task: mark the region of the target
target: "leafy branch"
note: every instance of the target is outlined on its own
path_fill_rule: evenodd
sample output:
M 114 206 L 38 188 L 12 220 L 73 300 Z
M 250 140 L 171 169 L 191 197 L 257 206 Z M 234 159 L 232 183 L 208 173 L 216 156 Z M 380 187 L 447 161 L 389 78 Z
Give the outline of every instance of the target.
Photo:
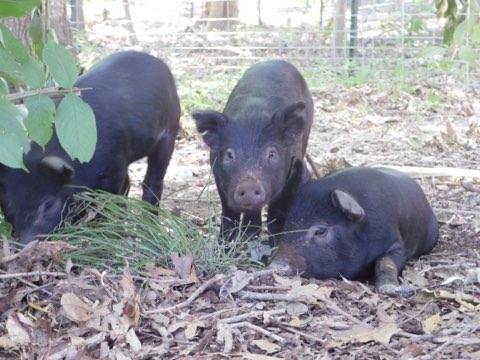
M 38 24 L 47 22 L 38 18 L 43 15 L 40 0 L 20 0 L 18 1 L 0 1 L 0 17 L 11 16 L 24 16 L 33 11 L 29 34 L 32 41 L 33 54 L 22 44 L 6 26 L 0 24 L 0 164 L 15 168 L 24 168 L 23 157 L 30 149 L 30 142 L 34 141 L 43 147 L 47 145 L 55 132 L 62 146 L 71 158 L 86 162 L 92 158 L 96 144 L 97 136 L 95 118 L 90 106 L 83 101 L 79 95 L 80 89 L 74 87 L 78 74 L 78 69 L 74 58 L 68 50 L 58 44 L 54 39 L 54 35 Z M 22 112 L 14 104 L 22 99 L 29 113 Z M 62 97 L 57 109 L 52 98 Z M 17 92 L 10 93 L 11 88 L 21 89 Z

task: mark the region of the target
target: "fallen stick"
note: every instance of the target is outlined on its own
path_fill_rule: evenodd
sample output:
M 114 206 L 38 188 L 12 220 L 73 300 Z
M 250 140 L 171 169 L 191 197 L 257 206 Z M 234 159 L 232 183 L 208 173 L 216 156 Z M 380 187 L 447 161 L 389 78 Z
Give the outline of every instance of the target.
M 185 301 L 181 303 L 171 306 L 163 308 L 159 308 L 152 310 L 142 312 L 147 315 L 161 312 L 165 312 L 177 310 L 188 306 L 198 297 L 215 283 L 223 279 L 225 275 L 221 274 L 217 274 L 217 275 L 207 281 L 201 286 Z
M 221 322 L 230 324 L 233 323 L 239 322 L 249 318 L 261 316 L 265 314 L 267 314 L 271 316 L 274 315 L 284 314 L 286 311 L 285 309 L 276 309 L 278 310 L 264 311 L 260 310 L 256 311 L 253 311 L 246 313 L 234 316 L 228 318 L 220 319 Z
M 227 325 L 231 327 L 232 328 L 245 327 L 260 333 L 282 344 L 285 343 L 285 339 L 267 330 L 256 325 L 252 324 L 248 322 L 237 322 L 239 323 L 229 324 Z
M 18 259 L 22 257 L 22 256 L 26 256 L 30 255 L 30 253 L 34 251 L 37 246 L 39 242 L 38 240 L 34 240 L 29 243 L 22 249 L 18 252 L 12 255 L 7 256 L 0 259 L 0 263 L 8 263 Z M 6 240 L 3 236 L 2 239 Z
M 382 165 L 374 165 L 371 167 L 384 167 L 397 170 L 405 173 L 410 176 L 418 178 L 429 177 L 464 177 L 469 178 L 480 179 L 480 170 L 478 170 L 459 168 L 442 167 L 434 168 L 426 167 L 406 166 L 386 165 Z
M 319 172 L 313 159 L 308 153 L 306 153 L 305 157 L 311 168 L 317 180 L 321 178 L 320 172 Z
M 86 348 L 100 344 L 105 339 L 106 335 L 106 334 L 102 332 L 92 336 L 88 338 L 83 339 L 83 343 L 78 347 L 82 348 Z M 63 359 L 67 357 L 68 353 L 71 348 L 72 347 L 68 346 L 64 349 L 63 349 L 56 353 L 51 354 L 48 352 L 44 355 L 43 359 L 54 360 L 59 360 Z
M 458 339 L 459 339 L 469 331 L 473 334 L 479 326 L 477 326 L 472 329 L 465 329 L 456 335 L 451 337 L 445 342 L 432 352 L 420 358 L 423 359 L 436 359 L 436 355 L 440 354 L 447 346 L 451 345 Z
M 0 274 L 0 280 L 2 280 L 14 278 L 18 278 L 36 276 L 46 276 L 61 277 L 65 277 L 68 275 L 65 273 L 60 272 L 40 271 L 31 271 L 33 272 L 15 273 Z
M 341 309 L 338 305 L 326 298 L 323 297 L 318 299 L 326 304 L 327 304 L 328 308 L 334 310 L 337 314 L 342 315 L 351 321 L 357 324 L 370 328 L 372 328 L 371 326 L 351 315 L 345 311 Z
M 282 324 L 279 324 L 279 327 L 287 331 L 298 335 L 305 338 L 305 339 L 309 340 L 323 344 L 325 343 L 325 340 L 319 338 L 300 331 L 290 327 L 290 326 Z
M 295 301 L 300 299 L 302 297 L 296 296 L 294 296 L 290 294 L 274 293 L 260 293 L 242 290 L 238 292 L 239 297 L 242 299 L 252 300 L 271 301 Z

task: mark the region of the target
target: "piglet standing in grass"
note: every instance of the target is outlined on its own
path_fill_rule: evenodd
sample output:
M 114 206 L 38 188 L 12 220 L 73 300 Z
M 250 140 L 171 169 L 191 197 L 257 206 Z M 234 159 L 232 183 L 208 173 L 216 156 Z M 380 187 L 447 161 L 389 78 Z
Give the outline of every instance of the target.
M 375 286 L 379 292 L 391 295 L 410 296 L 414 291 L 409 287 L 399 285 L 398 278 L 408 260 L 430 252 L 437 242 L 439 233 L 437 220 L 421 188 L 413 179 L 398 171 L 385 168 L 365 168 L 359 167 L 336 171 L 319 180 L 309 182 L 300 187 L 293 199 L 293 204 L 289 211 L 277 253 L 271 265 L 281 273 L 288 274 L 298 273 L 304 276 L 323 279 L 341 276 L 352 279 L 374 276 Z
M 261 224 L 261 209 L 268 204 L 268 220 L 270 233 L 277 233 L 281 230 L 285 214 L 283 198 L 288 180 L 292 176 L 293 164 L 296 160 L 303 161 L 313 118 L 313 101 L 306 83 L 299 71 L 290 63 L 280 60 L 272 60 L 256 64 L 246 71 L 232 92 L 223 112 L 211 111 L 197 111 L 192 114 L 199 132 L 210 149 L 210 161 L 222 205 L 222 233 L 231 237 L 239 231 L 248 236 L 256 234 Z M 239 227 L 242 212 L 244 214 L 242 222 L 246 227 Z M 309 175 L 305 172 L 301 174 L 302 182 Z

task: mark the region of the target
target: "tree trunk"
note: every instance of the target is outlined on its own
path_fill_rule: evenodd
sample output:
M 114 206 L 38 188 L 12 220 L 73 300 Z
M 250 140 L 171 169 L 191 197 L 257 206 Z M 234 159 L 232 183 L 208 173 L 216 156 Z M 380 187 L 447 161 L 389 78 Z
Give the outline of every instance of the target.
M 223 27 L 230 24 L 231 22 L 230 18 L 237 18 L 239 14 L 238 5 L 238 0 L 228 0 L 224 1 L 206 1 L 204 9 L 203 18 L 209 18 L 214 19 L 218 18 L 223 20 L 209 21 L 210 26 Z
M 133 24 L 130 9 L 130 5 L 129 0 L 120 0 L 123 1 L 123 5 L 125 14 L 125 17 L 127 21 L 126 26 L 128 30 L 130 33 L 129 40 L 132 45 L 136 45 L 138 44 L 138 40 L 136 36 L 135 30 Z
M 351 59 L 355 58 L 356 52 L 357 43 L 358 35 L 358 1 L 360 0 L 351 0 L 351 15 L 350 34 L 349 57 Z
M 85 31 L 85 21 L 83 7 L 83 0 L 69 0 L 70 4 L 71 14 L 70 19 L 71 25 L 80 31 Z
M 346 30 L 345 26 L 346 8 L 346 0 L 336 0 L 335 6 L 334 21 L 334 28 L 333 32 L 334 40 L 334 54 L 335 58 L 340 57 L 345 57 L 345 40 Z
M 59 43 L 72 50 L 76 53 L 75 49 L 73 47 L 73 36 L 67 14 L 67 0 L 48 0 L 48 12 L 50 29 L 54 30 L 55 33 L 59 42 Z
M 264 24 L 262 20 L 261 7 L 261 0 L 257 0 L 257 12 L 258 24 L 259 26 L 263 26 Z
M 23 17 L 8 17 L 0 19 L 0 23 L 4 25 L 11 30 L 14 35 L 25 45 L 31 48 L 31 41 L 28 32 L 28 28 L 31 22 L 31 16 L 25 16 Z
M 73 45 L 73 37 L 67 15 L 66 0 L 48 0 L 48 5 L 49 27 L 56 35 L 60 44 L 75 52 Z M 26 46 L 31 47 L 31 42 L 28 33 L 29 26 L 31 22 L 31 15 L 17 18 L 13 17 L 8 17 L 0 19 L 0 22 L 9 28 L 17 38 L 19 38 Z

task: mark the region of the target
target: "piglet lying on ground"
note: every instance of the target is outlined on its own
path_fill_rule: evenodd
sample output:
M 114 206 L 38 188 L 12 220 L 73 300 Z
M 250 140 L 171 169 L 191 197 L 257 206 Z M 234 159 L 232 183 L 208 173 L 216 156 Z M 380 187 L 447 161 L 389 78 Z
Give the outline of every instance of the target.
M 438 226 L 436 218 L 420 186 L 413 180 L 401 172 L 384 168 L 363 168 L 359 167 L 337 171 L 320 180 L 309 182 L 300 187 L 294 198 L 285 223 L 284 233 L 281 237 L 278 251 L 271 266 L 286 274 L 299 273 L 306 277 L 314 277 L 320 279 L 337 277 L 341 275 L 349 279 L 367 277 L 373 274 L 376 287 L 379 292 L 391 295 L 409 296 L 413 294 L 412 289 L 405 286 L 399 286 L 398 277 L 408 260 L 430 252 L 438 241 Z

